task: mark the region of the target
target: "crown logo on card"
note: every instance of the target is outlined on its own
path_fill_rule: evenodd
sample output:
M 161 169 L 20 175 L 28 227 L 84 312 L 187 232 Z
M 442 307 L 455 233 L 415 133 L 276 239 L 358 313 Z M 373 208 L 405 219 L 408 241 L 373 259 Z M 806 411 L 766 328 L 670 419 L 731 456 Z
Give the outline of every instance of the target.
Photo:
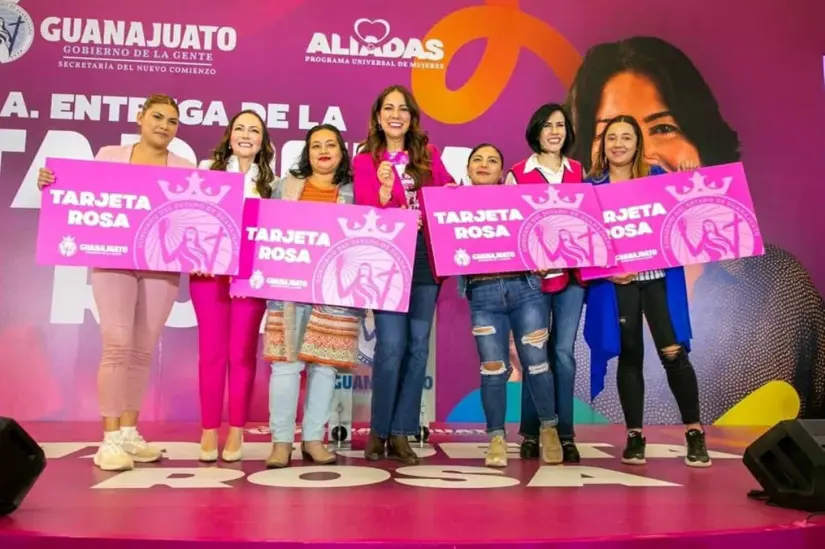
M 219 191 L 216 192 L 202 186 L 204 180 L 197 172 L 193 172 L 190 176 L 186 178 L 187 185 L 180 189 L 180 186 L 174 186 L 166 180 L 159 180 L 158 183 L 163 193 L 170 201 L 191 199 L 210 203 L 219 204 L 230 190 L 228 185 L 221 186 Z
M 372 208 L 368 213 L 364 215 L 365 223 L 353 222 L 351 227 L 347 218 L 337 218 L 344 234 L 347 238 L 358 237 L 366 237 L 375 238 L 392 241 L 398 235 L 405 225 L 403 222 L 396 222 L 391 230 L 386 224 L 378 225 L 379 217 Z
M 733 179 L 732 177 L 723 177 L 721 183 L 713 181 L 706 182 L 706 177 L 698 172 L 694 172 L 693 176 L 688 180 L 692 182 L 692 187 L 685 189 L 684 187 L 670 186 L 666 187 L 667 192 L 679 202 L 710 196 L 725 196 Z
M 542 196 L 535 201 L 533 196 L 525 195 L 521 196 L 534 210 L 542 210 L 556 208 L 575 209 L 579 209 L 584 198 L 584 194 L 580 193 L 574 194 L 575 198 L 567 197 L 562 197 L 554 185 L 547 185 L 545 193 L 541 193 L 547 197 Z

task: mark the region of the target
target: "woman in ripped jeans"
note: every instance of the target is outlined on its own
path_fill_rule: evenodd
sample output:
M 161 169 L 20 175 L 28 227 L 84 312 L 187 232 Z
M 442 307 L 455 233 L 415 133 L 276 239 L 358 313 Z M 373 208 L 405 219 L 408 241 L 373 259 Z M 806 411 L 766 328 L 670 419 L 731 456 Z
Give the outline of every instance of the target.
M 507 383 L 512 370 L 509 358 L 510 333 L 512 329 L 525 384 L 535 405 L 540 422 L 540 443 L 542 460 L 549 464 L 562 464 L 562 449 L 556 426 L 558 421 L 557 417 L 553 376 L 548 362 L 549 319 L 545 297 L 541 290 L 541 278 L 533 273 L 521 272 L 496 275 L 474 275 L 460 278 L 459 290 L 468 300 L 470 306 L 472 329 L 481 362 L 481 396 L 490 442 L 485 461 L 486 466 L 501 467 L 507 466 L 507 450 L 505 426 Z M 502 183 L 503 156 L 494 145 L 483 144 L 475 147 L 469 157 L 467 171 L 471 185 L 493 185 Z

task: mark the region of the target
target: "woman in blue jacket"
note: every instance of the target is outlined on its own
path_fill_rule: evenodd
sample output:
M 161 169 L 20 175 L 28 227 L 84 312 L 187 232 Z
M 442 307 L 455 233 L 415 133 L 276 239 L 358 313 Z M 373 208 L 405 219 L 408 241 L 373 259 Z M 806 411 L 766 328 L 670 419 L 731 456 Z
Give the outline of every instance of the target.
M 645 439 L 642 432 L 644 403 L 644 382 L 643 371 L 644 355 L 643 332 L 646 319 L 686 429 L 686 464 L 695 467 L 708 467 L 711 463 L 706 447 L 704 432 L 700 422 L 699 395 L 696 375 L 689 358 L 691 331 L 684 271 L 681 267 L 618 275 L 592 283 L 588 289 L 584 336 L 591 350 L 591 384 L 603 386 L 608 361 L 618 356 L 617 386 L 628 433 L 622 461 L 628 464 L 645 464 Z M 598 155 L 585 181 L 595 185 L 626 182 L 633 179 L 666 173 L 661 167 L 648 165 L 643 158 L 643 137 L 639 124 L 632 116 L 619 115 L 606 123 L 601 134 Z M 681 165 L 680 170 L 694 170 L 697 166 Z

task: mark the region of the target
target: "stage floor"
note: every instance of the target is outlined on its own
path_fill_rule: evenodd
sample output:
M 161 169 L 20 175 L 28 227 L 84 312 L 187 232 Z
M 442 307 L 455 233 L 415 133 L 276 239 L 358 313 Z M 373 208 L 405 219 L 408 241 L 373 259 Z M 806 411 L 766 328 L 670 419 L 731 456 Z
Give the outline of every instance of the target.
M 244 463 L 209 465 L 197 463 L 197 425 L 147 424 L 141 428 L 146 438 L 166 449 L 167 457 L 161 464 L 143 465 L 130 472 L 104 473 L 90 463 L 99 434 L 97 424 L 40 423 L 23 425 L 50 456 L 47 468 L 19 510 L 0 520 L 0 545 L 3 549 L 76 548 L 131 548 L 176 549 L 184 546 L 240 548 L 264 543 L 281 547 L 362 547 L 375 544 L 390 547 L 598 547 L 625 548 L 733 547 L 737 543 L 763 548 L 825 548 L 825 517 L 769 507 L 746 497 L 748 491 L 759 487 L 741 462 L 741 452 L 761 431 L 751 429 L 709 428 L 708 443 L 715 464 L 707 470 L 685 467 L 681 428 L 648 428 L 648 465 L 639 467 L 622 465 L 619 458 L 625 438 L 621 426 L 580 427 L 577 434 L 583 459 L 581 466 L 540 466 L 540 462 L 518 460 L 517 446 L 506 470 L 496 470 L 483 467 L 484 437 L 476 428 L 449 433 L 435 428 L 429 444 L 419 451 L 424 459 L 418 467 L 404 467 L 392 461 L 370 463 L 361 458 L 365 435 L 356 430 L 354 451 L 345 452 L 338 466 L 305 466 L 296 450 L 291 469 L 266 471 L 263 460 L 271 449 L 265 429 L 252 429 L 246 438 Z

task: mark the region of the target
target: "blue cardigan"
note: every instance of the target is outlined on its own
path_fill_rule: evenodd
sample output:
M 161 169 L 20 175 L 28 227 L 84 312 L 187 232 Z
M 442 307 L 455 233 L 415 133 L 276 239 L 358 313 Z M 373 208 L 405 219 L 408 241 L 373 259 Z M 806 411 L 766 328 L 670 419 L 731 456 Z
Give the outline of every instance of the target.
M 591 351 L 590 378 L 592 400 L 604 389 L 608 362 L 620 354 L 621 344 L 618 306 L 614 283 L 605 279 L 588 282 L 585 316 L 584 337 Z M 665 268 L 665 279 L 667 302 L 676 339 L 679 344 L 689 351 L 692 335 L 687 297 L 687 290 L 683 267 Z M 595 185 L 609 184 L 609 175 L 605 174 L 599 177 L 588 177 L 584 181 Z M 660 166 L 651 166 L 650 175 L 660 175 L 666 173 Z

